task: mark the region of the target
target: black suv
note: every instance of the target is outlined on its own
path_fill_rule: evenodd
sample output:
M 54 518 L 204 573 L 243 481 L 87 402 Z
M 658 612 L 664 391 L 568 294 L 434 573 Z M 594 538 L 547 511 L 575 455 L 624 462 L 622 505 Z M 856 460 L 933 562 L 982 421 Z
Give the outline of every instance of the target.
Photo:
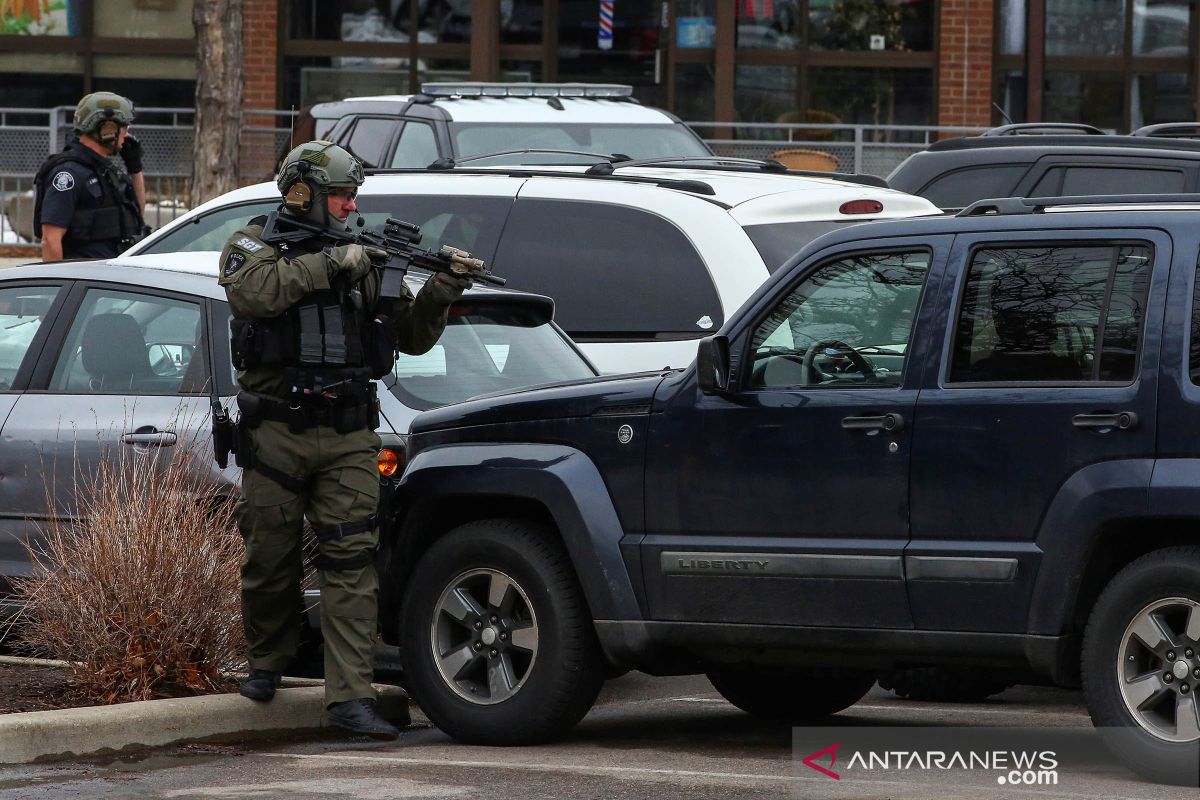
M 1107 134 L 1086 124 L 1026 123 L 995 128 L 980 136 L 945 139 L 907 158 L 887 177 L 891 188 L 922 196 L 945 210 L 959 210 L 983 198 L 1175 193 L 1200 191 L 1200 141 L 1186 137 L 1200 135 L 1200 123 L 1152 125 L 1137 130 L 1128 136 Z
M 747 712 L 796 722 L 832 714 L 858 702 L 882 670 L 913 666 L 987 666 L 1064 686 L 1083 686 L 1090 713 L 1125 762 L 1153 779 L 1196 784 L 1200 745 L 1200 424 L 1200 294 L 1197 285 L 1200 195 L 985 201 L 958 215 L 858 225 L 819 237 L 771 277 L 700 349 L 689 369 L 577 381 L 487 397 L 424 413 L 415 420 L 397 506 L 404 510 L 382 552 L 384 635 L 400 645 L 413 695 L 435 723 L 461 740 L 493 744 L 529 743 L 561 733 L 587 712 L 607 674 L 633 668 L 656 674 L 706 672 L 721 695 Z

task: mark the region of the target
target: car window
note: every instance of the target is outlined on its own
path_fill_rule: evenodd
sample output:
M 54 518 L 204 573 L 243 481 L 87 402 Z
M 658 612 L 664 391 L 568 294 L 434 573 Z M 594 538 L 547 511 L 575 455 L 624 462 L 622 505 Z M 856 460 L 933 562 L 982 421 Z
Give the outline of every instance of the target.
M 517 123 L 450 123 L 450 129 L 457 156 L 524 149 L 544 149 L 571 150 L 607 154 L 622 153 L 636 159 L 676 156 L 698 156 L 711 155 L 706 146 L 685 125 L 632 125 Z M 560 155 L 516 154 L 478 162 L 484 164 L 592 163 L 594 159 L 566 159 Z
M 465 301 L 452 307 L 446 328 L 435 347 L 426 354 L 415 356 L 400 354 L 393 370 L 396 380 L 392 392 L 408 406 L 422 410 L 460 401 L 478 395 L 594 376 L 594 371 L 553 326 L 546 324 L 532 326 L 518 308 L 479 307 Z
M 1152 250 L 1144 244 L 1102 244 L 1081 246 L 985 248 L 972 258 L 960 306 L 949 380 L 954 383 L 1018 383 L 1132 382 L 1135 376 L 1138 347 L 1150 277 Z
M 92 289 L 87 292 L 56 362 L 49 387 L 51 391 L 75 394 L 105 393 L 166 395 L 205 392 L 207 375 L 201 336 L 201 308 L 199 304 L 171 298 L 105 289 Z
M 377 167 L 382 166 L 386 148 L 399 122 L 395 119 L 361 118 L 356 123 L 347 145 L 348 150 L 365 163 L 366 167 Z
M 1200 385 L 1200 259 L 1198 265 L 1193 293 L 1193 302 L 1191 322 L 1190 351 L 1190 379 L 1193 384 Z
M 1028 194 L 1034 197 L 1157 193 L 1178 193 L 1184 191 L 1185 177 L 1181 170 L 1151 169 L 1127 167 L 1082 166 L 1078 167 L 1056 167 L 1049 170 Z
M 797 252 L 814 239 L 823 234 L 851 224 L 860 224 L 871 220 L 851 221 L 823 221 L 789 222 L 747 226 L 744 229 L 758 251 L 769 271 L 773 273 L 790 260 Z
M 825 264 L 805 279 L 760 323 L 751 340 L 752 364 L 746 388 L 756 389 L 800 386 L 838 388 L 861 386 L 900 386 L 912 327 L 930 261 L 928 251 L 858 255 Z
M 965 208 L 978 200 L 1011 196 L 1018 182 L 1028 169 L 1028 165 L 997 165 L 957 170 L 938 177 L 918 193 L 940 208 L 945 209 Z
M 661 334 L 700 334 L 718 329 L 724 321 L 720 299 L 703 260 L 685 235 L 670 222 L 655 214 L 623 206 L 572 201 L 528 199 L 515 203 L 495 259 L 495 273 L 508 279 L 509 288 L 549 295 L 556 300 L 556 321 L 576 339 L 646 338 Z
M 488 262 L 493 258 L 502 228 L 513 201 L 506 197 L 457 196 L 442 195 L 373 195 L 358 197 L 358 209 L 368 227 L 381 226 L 389 216 L 418 225 L 421 230 L 420 246 L 435 250 L 446 244 L 466 250 Z
M 38 287 L 22 286 L 0 289 L 0 392 L 10 390 L 16 375 L 29 350 L 31 344 L 61 287 Z
M 440 155 L 432 126 L 424 123 L 407 122 L 403 128 L 391 161 L 391 168 L 421 168 L 426 167 L 438 159 Z
M 225 207 L 195 218 L 188 223 L 181 225 L 146 247 L 141 253 L 158 253 L 220 251 L 234 232 L 245 225 L 252 219 L 269 213 L 281 206 L 278 198 Z

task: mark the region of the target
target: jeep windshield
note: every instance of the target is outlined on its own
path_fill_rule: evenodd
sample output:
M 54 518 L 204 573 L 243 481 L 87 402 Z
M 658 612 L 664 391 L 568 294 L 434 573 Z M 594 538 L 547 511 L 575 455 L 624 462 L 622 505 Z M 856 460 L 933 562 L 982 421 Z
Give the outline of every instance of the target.
M 712 153 L 692 130 L 681 123 L 657 125 L 623 125 L 592 123 L 563 124 L 527 123 L 449 123 L 455 151 L 458 157 L 487 153 L 528 149 L 571 150 L 605 154 L 619 153 L 638 159 L 678 156 L 706 156 Z M 516 165 L 573 163 L 590 164 L 596 160 L 583 156 L 512 153 L 474 162 L 479 165 Z
M 435 346 L 426 354 L 414 356 L 401 353 L 386 384 L 394 395 L 408 407 L 424 410 L 462 401 L 474 396 L 518 389 L 536 385 L 593 377 L 597 372 L 557 327 L 549 322 L 548 303 L 544 307 L 530 303 L 513 302 L 512 298 L 478 299 L 468 297 L 451 307 L 446 328 Z

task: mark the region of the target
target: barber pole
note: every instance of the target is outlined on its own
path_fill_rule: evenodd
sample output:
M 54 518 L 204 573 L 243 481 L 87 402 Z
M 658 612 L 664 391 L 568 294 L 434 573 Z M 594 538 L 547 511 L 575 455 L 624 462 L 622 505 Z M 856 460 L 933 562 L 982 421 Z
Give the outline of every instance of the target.
M 598 48 L 601 50 L 611 50 L 613 46 L 614 0 L 600 0 L 600 7 L 599 25 L 598 34 Z

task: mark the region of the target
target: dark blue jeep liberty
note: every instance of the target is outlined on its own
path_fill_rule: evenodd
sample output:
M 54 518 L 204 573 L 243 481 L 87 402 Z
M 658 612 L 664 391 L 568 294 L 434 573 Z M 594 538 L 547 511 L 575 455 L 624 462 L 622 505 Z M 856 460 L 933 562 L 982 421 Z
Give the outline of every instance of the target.
M 396 507 L 402 509 L 382 552 L 384 637 L 399 645 L 414 697 L 437 725 L 464 742 L 526 744 L 559 735 L 587 713 L 605 677 L 632 668 L 655 674 L 706 673 L 723 696 L 746 712 L 801 722 L 836 713 L 861 699 L 881 671 L 904 666 L 984 667 L 1084 691 L 1091 716 L 1125 762 L 1153 780 L 1196 785 L 1200 764 L 1200 376 L 1200 196 L 983 200 L 953 217 L 873 223 L 822 236 L 776 272 L 716 334 L 701 343 L 696 363 L 684 370 L 586 380 L 480 398 L 425 413 L 415 422 Z

